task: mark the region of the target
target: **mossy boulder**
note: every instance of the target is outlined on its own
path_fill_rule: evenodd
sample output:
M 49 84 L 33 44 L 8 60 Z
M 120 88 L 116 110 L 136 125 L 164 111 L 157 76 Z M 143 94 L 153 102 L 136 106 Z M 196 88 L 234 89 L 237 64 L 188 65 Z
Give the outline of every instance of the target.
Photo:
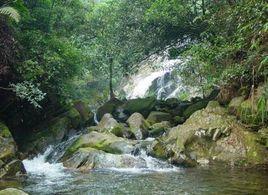
M 44 150 L 47 146 L 52 144 L 56 144 L 60 142 L 71 134 L 79 129 L 84 126 L 86 122 L 83 118 L 82 116 L 76 108 L 72 107 L 69 110 L 52 119 L 48 121 L 45 121 L 38 126 L 33 129 L 33 130 L 34 131 L 29 134 L 25 135 L 25 137 L 21 140 L 20 147 L 21 151 L 25 153 L 35 153 L 33 154 L 39 153 L 39 152 Z
M 128 100 L 125 104 L 120 107 L 124 110 L 125 114 L 126 112 L 129 116 L 136 112 L 141 114 L 146 118 L 149 114 L 149 113 L 155 109 L 155 104 L 156 106 L 157 100 L 153 97 L 150 97 L 146 98 L 141 98 Z
M 127 123 L 129 125 L 130 129 L 138 140 L 147 138 L 148 137 L 148 133 L 149 125 L 148 123 L 140 113 L 134 113 L 128 118 Z
M 7 188 L 5 189 L 0 191 L 0 195 L 28 195 L 28 194 L 21 190 L 14 188 Z
M 8 177 L 12 177 L 21 175 L 26 174 L 26 171 L 23 164 L 21 160 L 15 159 L 8 163 L 4 166 L 5 172 L 3 176 L 7 178 Z M 1 174 L 0 177 L 1 179 Z
M 89 126 L 94 124 L 94 113 L 90 111 L 90 110 L 86 103 L 82 101 L 76 101 L 73 106 L 79 113 L 81 117 L 81 119 L 83 123 L 83 125 L 85 125 Z
M 17 153 L 17 147 L 15 142 L 8 128 L 4 123 L 0 122 L 0 178 L 6 178 L 13 177 L 20 174 L 25 174 L 25 172 L 26 172 L 22 163 L 18 158 Z
M 134 156 L 121 154 L 114 154 L 106 153 L 106 152 L 89 147 L 84 147 L 86 148 L 81 148 L 76 151 L 71 157 L 63 162 L 64 166 L 70 168 L 77 169 L 81 171 L 89 170 L 95 168 L 129 168 L 140 167 L 144 167 L 146 166 L 146 162 L 142 159 L 136 158 Z
M 104 115 L 98 125 L 99 126 L 93 126 L 88 128 L 89 133 L 90 132 L 93 131 L 104 132 L 108 132 L 113 134 L 117 136 L 118 137 L 130 138 L 134 138 L 135 137 L 134 135 L 127 126 L 126 124 L 117 122 L 113 117 L 111 114 L 108 113 Z
M 156 150 L 164 151 L 166 153 L 161 156 L 168 156 L 173 163 L 186 166 L 192 166 L 199 162 L 204 161 L 204 159 L 209 162 L 217 161 L 226 162 L 227 164 L 250 165 L 256 165 L 267 164 L 268 160 L 268 151 L 261 145 L 257 141 L 257 137 L 256 133 L 249 132 L 242 126 L 239 123 L 234 116 L 230 116 L 227 110 L 214 101 L 209 103 L 205 109 L 196 112 L 182 125 L 172 128 L 167 135 L 160 138 L 157 144 Z
M 189 118 L 193 113 L 206 107 L 208 103 L 208 101 L 206 100 L 203 100 L 199 101 L 193 104 L 188 107 L 187 108 L 183 113 L 183 117 L 185 118 Z
M 102 133 L 94 131 L 93 131 L 89 133 L 81 136 L 68 148 L 64 156 L 64 160 L 65 159 L 75 152 L 80 148 L 90 147 L 110 153 L 116 154 L 129 153 L 134 149 L 134 144 L 135 146 L 136 142 L 122 138 L 118 137 L 111 133 Z
M 5 124 L 0 121 L 0 136 L 4 138 L 12 138 L 12 136 L 8 128 Z
M 65 117 L 69 120 L 70 124 L 69 123 L 70 128 L 76 128 L 81 127 L 84 122 L 80 114 L 75 108 L 72 108 L 62 116 L 59 116 L 60 119 L 64 119 Z
M 170 130 L 171 125 L 169 121 L 163 121 L 159 123 L 156 123 L 150 126 L 149 129 L 149 136 L 152 137 L 157 137 L 165 133 L 165 131 L 166 133 L 169 128 Z
M 168 154 L 167 149 L 165 146 L 165 144 L 163 144 L 161 140 L 156 140 L 158 141 L 154 141 L 150 147 L 150 148 L 148 152 L 149 155 L 154 157 L 157 158 L 164 160 L 166 160 L 172 155 Z
M 167 121 L 171 122 L 172 121 L 172 117 L 171 114 L 165 112 L 153 111 L 152 111 L 147 118 L 147 122 L 152 125 L 156 123 L 159 123 L 163 121 Z
M 100 120 L 101 120 L 103 116 L 107 113 L 111 114 L 113 115 L 117 108 L 123 104 L 123 103 L 125 103 L 120 100 L 113 98 L 115 99 L 112 99 L 105 103 L 105 104 L 98 108 L 97 113 L 97 119 Z
M 181 116 L 177 116 L 173 117 L 173 123 L 176 125 L 183 124 L 185 122 L 185 118 Z
M 98 127 L 100 132 L 111 132 L 111 130 L 115 127 L 119 125 L 119 123 L 115 120 L 111 114 L 107 113 L 102 117 L 102 118 L 97 127 Z

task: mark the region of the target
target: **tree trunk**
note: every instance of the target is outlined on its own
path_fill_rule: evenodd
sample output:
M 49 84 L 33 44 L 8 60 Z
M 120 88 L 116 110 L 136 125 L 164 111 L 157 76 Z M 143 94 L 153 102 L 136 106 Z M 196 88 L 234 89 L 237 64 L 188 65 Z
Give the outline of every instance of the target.
M 109 83 L 110 97 L 111 101 L 113 99 L 115 99 L 115 95 L 113 89 L 113 81 L 112 83 L 113 75 L 113 58 L 111 57 L 109 61 Z
M 50 26 L 51 20 L 53 9 L 55 5 L 55 0 L 52 0 L 52 2 L 49 14 L 48 19 L 47 32 L 49 33 L 51 29 Z
M 202 12 L 204 16 L 206 11 L 205 4 L 205 0 L 202 0 Z

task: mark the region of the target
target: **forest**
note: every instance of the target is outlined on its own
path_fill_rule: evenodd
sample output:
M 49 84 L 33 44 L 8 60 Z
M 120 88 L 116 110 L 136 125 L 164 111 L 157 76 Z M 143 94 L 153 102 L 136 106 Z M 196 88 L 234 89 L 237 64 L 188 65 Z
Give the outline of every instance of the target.
M 267 0 L 0 0 L 0 189 L 5 194 L 4 190 L 23 190 L 30 194 L 108 194 L 112 193 L 131 194 L 165 193 L 216 194 L 263 194 L 268 193 L 267 183 L 268 157 L 268 6 Z M 215 182 L 213 188 L 202 191 L 206 183 L 198 183 L 195 189 L 191 189 L 190 184 L 182 183 L 185 188 L 181 191 L 169 191 L 176 188 L 175 182 L 179 174 L 182 180 L 187 176 L 176 171 L 169 176 L 160 172 L 159 180 L 169 177 L 163 184 L 153 180 L 155 170 L 197 167 L 204 164 L 211 166 L 209 174 L 202 169 L 187 178 L 191 182 L 205 174 L 209 177 L 218 172 L 219 182 L 228 183 L 221 189 Z M 114 172 L 113 168 L 123 169 L 135 167 L 146 169 L 148 173 L 146 180 L 140 174 L 136 181 L 131 173 Z M 93 177 L 95 184 L 86 183 L 64 169 L 72 169 L 87 173 L 90 169 L 98 171 L 80 176 L 85 180 Z M 57 184 L 66 174 L 73 178 L 72 182 L 51 187 L 48 183 Z M 137 78 L 143 88 L 148 86 L 142 95 L 131 97 L 130 93 L 136 90 L 136 94 L 141 94 L 142 87 L 138 88 L 132 78 Z M 118 191 L 110 184 L 101 185 L 102 177 L 106 177 L 108 183 L 119 180 Z M 247 180 L 247 175 L 238 175 L 242 167 L 250 168 L 248 183 L 240 183 Z M 44 159 L 41 165 L 35 160 L 40 154 Z M 225 162 L 228 172 L 216 165 Z M 147 182 L 148 186 L 141 192 L 138 187 Z M 232 175 L 236 180 L 230 185 L 227 181 Z M 40 175 L 40 170 L 48 182 L 44 184 Z M 167 85 L 174 87 L 165 95 L 160 95 L 167 91 Z M 230 165 L 236 167 L 233 173 L 228 173 Z M 3 178 L 11 178 L 16 181 L 15 185 Z M 75 182 L 81 184 L 81 189 L 70 184 Z M 126 183 L 118 178 L 124 178 L 133 182 Z M 127 85 L 134 85 L 128 91 L 124 90 Z M 101 172 L 107 168 L 112 168 L 111 172 Z M 262 174 L 255 170 L 260 169 L 265 170 Z M 45 163 L 49 163 L 50 167 L 43 167 Z M 170 68 L 167 62 L 174 62 Z M 165 65 L 173 70 L 165 70 Z M 149 157 L 153 163 L 148 165 Z M 158 63 L 155 56 L 162 60 Z M 15 177 L 18 173 L 25 176 Z M 91 185 L 98 186 L 95 190 Z M 233 191 L 228 191 L 231 185 Z

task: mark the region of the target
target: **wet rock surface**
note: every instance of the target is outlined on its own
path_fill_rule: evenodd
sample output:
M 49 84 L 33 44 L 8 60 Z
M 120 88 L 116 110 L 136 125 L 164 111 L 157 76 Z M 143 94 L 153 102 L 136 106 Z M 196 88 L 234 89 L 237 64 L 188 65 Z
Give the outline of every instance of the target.
M 25 169 L 22 163 L 18 158 L 18 153 L 16 144 L 8 128 L 4 123 L 0 122 L 0 171 L 0 179 L 3 178 L 8 178 L 21 175 L 26 173 Z

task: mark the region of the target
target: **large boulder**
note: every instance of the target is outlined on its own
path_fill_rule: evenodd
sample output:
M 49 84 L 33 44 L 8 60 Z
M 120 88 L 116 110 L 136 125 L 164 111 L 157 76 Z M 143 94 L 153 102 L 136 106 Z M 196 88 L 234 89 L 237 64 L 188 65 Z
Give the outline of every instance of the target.
M 0 191 L 0 195 L 28 195 L 28 194 L 21 190 L 14 188 L 7 188 L 5 189 Z
M 90 147 L 93 148 L 104 151 L 105 152 L 116 154 L 130 153 L 134 150 L 134 146 L 136 143 L 135 141 L 129 140 L 119 137 L 118 137 L 111 133 L 102 133 L 94 131 L 90 132 L 90 133 L 82 135 L 68 148 L 67 148 L 66 152 L 64 156 L 64 159 L 71 155 L 75 152 L 80 148 Z
M 114 154 L 106 153 L 106 152 L 89 147 L 85 147 L 79 149 L 69 158 L 63 162 L 64 166 L 69 168 L 78 169 L 81 171 L 88 170 L 95 168 L 129 168 L 140 167 L 144 167 L 147 165 L 146 164 L 145 160 L 138 159 L 131 155 L 119 154 Z
M 69 110 L 62 114 L 54 118 L 49 121 L 46 121 L 42 123 L 38 126 L 34 128 L 32 132 L 30 134 L 26 134 L 24 138 L 19 141 L 20 150 L 24 152 L 25 153 L 34 153 L 34 154 L 38 153 L 46 148 L 47 148 L 47 146 L 52 144 L 56 144 L 73 134 L 79 129 L 87 122 L 85 116 L 82 116 L 78 110 L 73 107 L 69 109 Z
M 129 116 L 134 113 L 136 113 L 136 112 L 141 114 L 146 118 L 149 114 L 149 113 L 155 109 L 155 104 L 156 106 L 157 100 L 153 97 L 149 97 L 147 98 L 141 98 L 128 100 L 126 103 L 121 106 L 121 108 L 124 112 L 126 114 Z
M 262 145 L 257 142 L 257 134 L 248 131 L 242 126 L 238 122 L 235 117 L 228 115 L 228 111 L 224 108 L 220 107 L 217 102 L 210 102 L 206 108 L 196 112 L 182 125 L 172 128 L 167 135 L 162 137 L 153 145 L 150 153 L 154 156 L 158 156 L 162 158 L 168 158 L 175 164 L 188 166 L 192 166 L 198 163 L 219 161 L 229 163 L 227 164 L 250 165 L 263 165 L 268 163 L 268 151 Z
M 136 138 L 136 139 L 141 140 L 139 139 L 144 139 L 148 137 L 148 133 L 149 125 L 148 123 L 140 113 L 134 113 L 128 118 L 127 123 L 129 125 L 131 132 L 133 132 Z
M 89 127 L 88 130 L 89 132 L 93 131 L 104 132 L 108 132 L 113 134 L 117 136 L 118 137 L 130 138 L 131 139 L 135 138 L 134 134 L 133 134 L 127 126 L 127 125 L 123 123 L 119 123 L 115 120 L 111 114 L 108 113 L 104 115 L 98 125 L 96 126 Z
M 113 115 L 114 115 L 114 114 L 119 106 L 120 106 L 124 103 L 122 101 L 114 98 L 115 99 L 112 99 L 105 103 L 105 104 L 98 108 L 97 113 L 97 119 L 100 120 L 101 120 L 103 116 L 107 113 L 109 113 Z
M 188 118 L 195 112 L 204 108 L 207 106 L 208 102 L 207 100 L 200 100 L 193 104 L 188 107 L 187 108 L 183 113 L 183 117 Z
M 90 111 L 90 110 L 86 103 L 81 101 L 77 101 L 75 102 L 74 103 L 74 108 L 79 112 L 81 119 L 82 124 L 85 125 L 89 126 L 93 124 L 94 124 L 94 113 Z
M 156 111 L 152 111 L 149 115 L 147 119 L 147 123 L 148 121 L 152 126 L 152 124 L 159 123 L 163 121 L 167 121 L 172 122 L 172 118 L 171 114 L 163 112 Z
M 17 147 L 15 142 L 8 128 L 4 123 L 0 122 L 0 171 L 0 179 L 3 178 L 7 178 L 12 177 L 26 173 L 25 169 L 22 163 L 18 158 L 17 153 Z
M 111 132 L 113 128 L 117 127 L 119 124 L 113 117 L 111 114 L 107 113 L 102 117 L 102 118 L 97 127 L 98 127 L 100 132 L 107 132 L 105 131 Z
M 152 137 L 157 137 L 163 134 L 168 131 L 169 128 L 170 130 L 171 125 L 169 121 L 163 121 L 159 123 L 156 123 L 150 126 L 149 131 L 149 136 Z

